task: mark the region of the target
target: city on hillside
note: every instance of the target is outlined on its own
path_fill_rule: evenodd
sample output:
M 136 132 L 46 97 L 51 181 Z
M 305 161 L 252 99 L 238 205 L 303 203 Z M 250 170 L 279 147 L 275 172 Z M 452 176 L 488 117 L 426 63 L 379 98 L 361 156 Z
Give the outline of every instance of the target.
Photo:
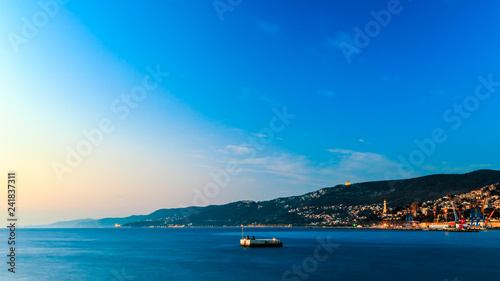
M 422 202 L 416 202 L 410 205 L 403 207 L 392 207 L 383 202 L 377 204 L 348 206 L 343 204 L 317 207 L 313 206 L 307 206 L 291 209 L 288 212 L 302 216 L 314 221 L 309 224 L 312 226 L 343 226 L 350 225 L 359 227 L 366 226 L 382 226 L 400 227 L 405 226 L 409 214 L 412 214 L 412 220 L 417 222 L 422 226 L 433 225 L 448 226 L 463 219 L 467 221 L 471 220 L 471 213 L 476 216 L 472 219 L 481 217 L 484 220 L 491 220 L 491 227 L 500 227 L 500 223 L 497 221 L 500 217 L 500 211 L 496 210 L 500 207 L 500 183 L 495 183 L 467 193 L 446 196 L 433 200 Z M 479 215 L 476 211 L 479 206 Z

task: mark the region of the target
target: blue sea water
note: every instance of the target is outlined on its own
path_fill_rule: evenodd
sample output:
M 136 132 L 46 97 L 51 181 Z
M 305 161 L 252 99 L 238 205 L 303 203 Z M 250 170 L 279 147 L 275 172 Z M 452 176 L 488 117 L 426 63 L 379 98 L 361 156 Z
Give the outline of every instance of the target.
M 477 233 L 459 233 L 419 231 L 351 230 L 336 230 L 289 228 L 245 228 L 245 234 L 259 238 L 280 238 L 285 245 L 281 248 L 240 248 L 241 229 L 237 228 L 124 228 L 110 229 L 17 229 L 16 274 L 8 273 L 7 256 L 9 247 L 7 243 L 8 232 L 5 228 L 0 231 L 0 236 L 6 240 L 0 244 L 1 255 L 0 280 L 89 280 L 116 281 L 139 280 L 258 280 L 288 280 L 292 281 L 307 280 L 446 280 L 450 281 L 477 280 L 500 280 L 500 231 L 490 230 Z

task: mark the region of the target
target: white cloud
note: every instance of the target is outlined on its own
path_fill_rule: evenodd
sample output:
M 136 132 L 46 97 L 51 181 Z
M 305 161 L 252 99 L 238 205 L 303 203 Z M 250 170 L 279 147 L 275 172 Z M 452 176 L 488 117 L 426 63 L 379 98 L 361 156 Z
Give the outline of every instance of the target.
M 473 164 L 468 167 L 473 168 L 483 168 L 490 167 L 493 165 L 489 164 Z
M 249 147 L 244 145 L 229 145 L 225 146 L 225 150 L 221 150 L 223 151 L 228 151 L 234 153 L 232 154 L 241 155 L 246 154 L 250 152 L 251 151 Z
M 328 149 L 327 151 L 331 153 L 344 154 L 350 154 L 355 153 L 355 152 L 351 150 L 339 149 Z
M 252 133 L 252 135 L 258 137 L 262 138 L 266 138 L 269 137 L 265 134 L 256 133 Z
M 254 174 L 254 176 L 258 178 L 264 175 L 273 175 L 278 176 L 275 181 L 283 181 L 291 178 L 296 184 L 313 184 L 314 181 L 311 181 L 311 176 L 314 170 L 310 165 L 310 164 L 304 156 L 299 156 L 287 153 L 281 153 L 274 155 L 269 155 L 257 158 L 236 159 L 236 158 L 227 159 L 227 161 L 231 161 L 238 164 L 242 169 L 242 174 L 249 173 Z M 237 151 L 243 151 L 249 147 L 226 146 Z
M 359 152 L 351 150 L 341 149 L 328 149 L 334 158 L 328 167 L 322 170 L 322 174 L 330 174 L 338 176 L 344 176 L 346 180 L 350 180 L 351 182 L 355 182 L 379 180 L 385 180 L 387 174 L 398 174 L 399 163 L 391 160 L 385 156 L 380 154 L 368 152 Z
M 331 97 L 336 96 L 336 93 L 325 89 L 322 90 L 321 91 L 320 89 L 319 94 L 324 96 Z
M 342 183 L 348 180 L 355 182 L 386 180 L 388 174 L 398 176 L 398 171 L 399 163 L 391 160 L 385 156 L 380 154 L 369 152 L 361 152 L 345 149 L 328 149 L 329 155 L 329 161 L 325 163 L 317 163 L 309 160 L 306 156 L 289 153 L 285 153 L 257 151 L 248 145 L 228 145 L 223 149 L 230 153 L 218 160 L 226 162 L 231 161 L 238 164 L 241 169 L 241 176 L 250 177 L 255 178 L 257 182 L 268 181 L 269 175 L 273 175 L 272 181 L 282 184 L 286 184 L 308 186 L 312 188 L 331 186 Z M 252 155 L 256 152 L 258 158 L 247 158 Z

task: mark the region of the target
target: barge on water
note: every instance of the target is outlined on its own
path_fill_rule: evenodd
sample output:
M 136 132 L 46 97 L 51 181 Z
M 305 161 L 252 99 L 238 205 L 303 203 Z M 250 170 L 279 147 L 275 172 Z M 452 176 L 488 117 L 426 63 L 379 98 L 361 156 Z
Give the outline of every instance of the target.
M 281 241 L 275 238 L 269 239 L 256 239 L 254 238 L 250 239 L 248 235 L 245 239 L 240 239 L 240 246 L 245 247 L 282 247 L 283 245 Z

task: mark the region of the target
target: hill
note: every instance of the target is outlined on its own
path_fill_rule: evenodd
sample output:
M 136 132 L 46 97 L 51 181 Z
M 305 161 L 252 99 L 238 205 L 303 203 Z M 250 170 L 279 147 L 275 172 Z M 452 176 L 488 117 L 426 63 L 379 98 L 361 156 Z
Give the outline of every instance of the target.
M 353 206 L 379 204 L 386 200 L 388 205 L 395 207 L 402 207 L 415 201 L 422 202 L 432 200 L 451 194 L 462 194 L 478 189 L 484 186 L 500 182 L 500 171 L 492 170 L 480 170 L 464 174 L 438 174 L 403 180 L 365 182 L 348 185 L 340 185 L 325 188 L 299 196 L 286 197 L 265 201 L 242 201 L 234 202 L 223 205 L 214 205 L 203 207 L 193 207 L 169 209 L 160 209 L 148 215 L 134 216 L 123 218 L 108 218 L 96 220 L 83 220 L 55 223 L 48 227 L 112 227 L 116 224 L 135 227 L 146 226 L 164 226 L 170 224 L 201 226 L 201 225 L 230 226 L 237 226 L 243 224 L 282 224 L 305 225 L 317 220 L 312 212 L 310 216 L 296 213 L 294 209 L 330 209 L 334 206 Z M 334 209 L 337 213 L 339 209 Z

